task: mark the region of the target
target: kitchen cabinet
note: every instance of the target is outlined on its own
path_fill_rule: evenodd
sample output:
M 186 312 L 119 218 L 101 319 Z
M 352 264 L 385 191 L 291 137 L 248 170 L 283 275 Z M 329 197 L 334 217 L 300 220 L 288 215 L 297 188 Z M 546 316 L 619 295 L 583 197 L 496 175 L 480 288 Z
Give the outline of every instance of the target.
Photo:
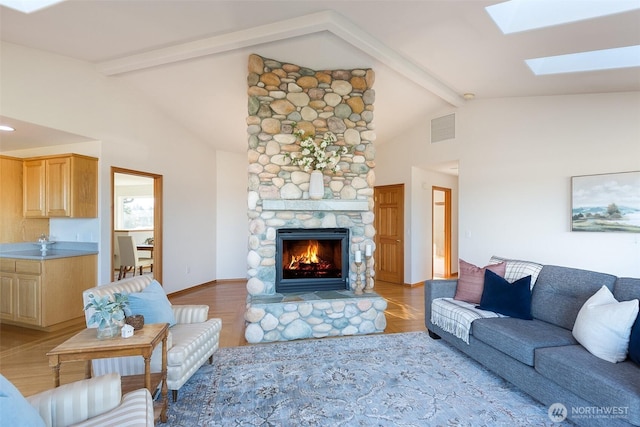
M 49 234 L 49 218 L 25 218 L 23 210 L 23 160 L 25 159 L 0 155 L 0 235 L 3 243 L 8 243 L 30 241 L 35 241 L 42 233 Z
M 0 259 L 0 319 L 6 319 L 13 320 L 15 311 L 14 304 L 17 278 L 15 274 L 15 260 Z
M 0 319 L 7 320 L 34 325 L 39 325 L 41 318 L 40 302 L 41 298 L 40 262 L 36 261 L 16 260 L 7 260 L 3 259 L 0 275 L 1 284 L 0 301 Z
M 25 159 L 23 163 L 23 212 L 25 218 L 47 218 L 58 217 L 81 218 L 92 218 L 97 217 L 98 181 L 98 159 L 91 157 L 74 154 L 57 155 Z
M 38 260 L 4 258 L 0 259 L 0 320 L 4 323 L 47 330 L 54 326 L 83 316 L 82 292 L 86 289 L 96 286 L 97 278 L 97 255 L 85 255 L 72 257 Z

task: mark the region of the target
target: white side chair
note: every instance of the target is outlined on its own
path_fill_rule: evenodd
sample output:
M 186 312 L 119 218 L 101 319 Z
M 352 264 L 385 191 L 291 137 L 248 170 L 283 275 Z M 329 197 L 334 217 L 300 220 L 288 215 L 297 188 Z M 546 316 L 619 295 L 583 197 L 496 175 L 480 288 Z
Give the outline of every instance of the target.
M 120 259 L 120 255 L 118 239 L 117 234 L 113 236 L 114 255 L 113 263 L 114 275 L 116 271 L 118 272 L 118 276 L 120 276 L 121 264 Z
M 167 360 L 167 386 L 172 392 L 173 401 L 177 401 L 178 391 L 206 361 L 212 362 L 214 352 L 218 350 L 222 321 L 218 318 L 208 319 L 209 305 L 170 305 L 177 323 L 169 329 Z M 85 306 L 88 302 L 88 295 L 92 294 L 96 297 L 110 296 L 116 293 L 136 293 L 141 292 L 154 281 L 152 275 L 142 275 L 128 278 L 108 284 L 88 289 L 83 292 L 83 301 Z M 140 356 L 96 359 L 92 362 L 93 375 L 103 375 L 110 372 L 117 372 L 123 375 L 136 375 L 144 373 L 144 359 Z M 162 359 L 161 346 L 158 346 L 151 356 L 151 373 L 160 372 Z M 96 327 L 88 324 L 88 320 L 92 314 L 92 310 L 86 310 L 85 314 L 88 327 Z
M 123 279 L 126 275 L 127 271 L 132 270 L 135 277 L 137 271 L 139 271 L 142 276 L 144 267 L 150 267 L 152 273 L 153 271 L 153 258 L 140 258 L 138 254 L 137 247 L 132 236 L 127 235 L 125 236 L 117 236 L 118 242 L 118 247 L 120 258 L 120 270 L 118 280 Z

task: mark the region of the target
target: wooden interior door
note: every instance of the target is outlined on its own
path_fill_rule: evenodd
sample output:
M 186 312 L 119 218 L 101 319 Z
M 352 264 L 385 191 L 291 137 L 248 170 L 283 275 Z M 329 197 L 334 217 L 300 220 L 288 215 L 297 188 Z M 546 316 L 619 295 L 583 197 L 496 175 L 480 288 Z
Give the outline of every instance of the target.
M 376 238 L 375 265 L 375 276 L 377 280 L 404 285 L 404 184 L 395 184 L 397 185 L 378 186 L 374 188 Z

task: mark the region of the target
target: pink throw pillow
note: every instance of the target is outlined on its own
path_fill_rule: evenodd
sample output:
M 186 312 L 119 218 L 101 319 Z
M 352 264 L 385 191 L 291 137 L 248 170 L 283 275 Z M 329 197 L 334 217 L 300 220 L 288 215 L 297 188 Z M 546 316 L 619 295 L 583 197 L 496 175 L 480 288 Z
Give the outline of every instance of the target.
M 485 269 L 489 269 L 500 277 L 504 277 L 506 269 L 506 262 L 502 262 L 497 264 L 491 264 L 481 268 L 460 259 L 459 262 L 459 275 L 458 282 L 454 299 L 464 301 L 475 304 L 480 304 L 481 299 L 484 288 L 484 279 Z

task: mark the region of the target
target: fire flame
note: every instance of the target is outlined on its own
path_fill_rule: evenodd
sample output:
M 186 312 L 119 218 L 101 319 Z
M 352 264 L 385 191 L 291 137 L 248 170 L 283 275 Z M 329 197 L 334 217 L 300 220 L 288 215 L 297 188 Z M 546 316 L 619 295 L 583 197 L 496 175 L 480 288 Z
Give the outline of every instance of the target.
M 318 257 L 318 247 L 319 245 L 317 241 L 311 240 L 308 245 L 306 251 L 301 254 L 291 256 L 291 261 L 289 265 L 289 269 L 295 269 L 297 265 L 302 264 L 315 264 L 320 263 L 320 259 Z

